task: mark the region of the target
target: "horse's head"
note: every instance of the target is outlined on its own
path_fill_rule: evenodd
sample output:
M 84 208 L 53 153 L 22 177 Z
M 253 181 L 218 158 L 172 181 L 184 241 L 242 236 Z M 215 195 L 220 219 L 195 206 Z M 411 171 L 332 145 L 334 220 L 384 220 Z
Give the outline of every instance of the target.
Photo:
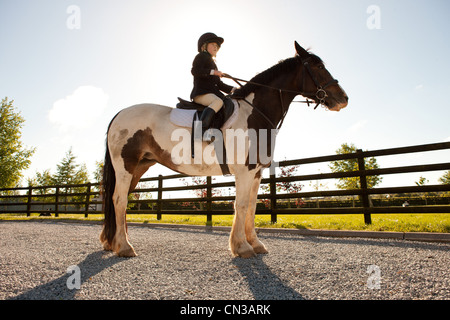
M 295 47 L 299 58 L 302 64 L 302 79 L 301 90 L 304 96 L 315 101 L 316 103 L 325 105 L 329 110 L 338 111 L 346 107 L 348 103 L 348 96 L 342 88 L 325 67 L 323 61 L 317 56 L 304 49 L 295 41 Z

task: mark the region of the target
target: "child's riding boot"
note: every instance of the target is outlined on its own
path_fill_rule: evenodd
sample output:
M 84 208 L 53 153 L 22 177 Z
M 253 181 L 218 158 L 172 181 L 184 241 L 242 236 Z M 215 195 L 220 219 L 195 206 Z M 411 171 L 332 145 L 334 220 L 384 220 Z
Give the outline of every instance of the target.
M 214 119 L 215 112 L 212 108 L 208 107 L 206 107 L 203 111 L 199 120 L 202 121 L 202 136 L 204 141 L 210 142 L 212 137 L 211 138 L 211 133 L 204 135 L 204 134 L 210 127 L 213 117 Z

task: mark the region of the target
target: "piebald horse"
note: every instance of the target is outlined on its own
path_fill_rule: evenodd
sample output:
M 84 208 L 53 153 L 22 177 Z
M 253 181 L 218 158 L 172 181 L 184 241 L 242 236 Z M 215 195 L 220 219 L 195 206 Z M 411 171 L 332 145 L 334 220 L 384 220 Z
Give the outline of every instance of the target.
M 141 177 L 153 164 L 159 163 L 177 172 L 193 176 L 211 176 L 222 175 L 221 167 L 217 161 L 210 163 L 203 162 L 175 161 L 175 157 L 172 153 L 180 142 L 171 136 L 179 127 L 171 123 L 169 119 L 172 108 L 154 104 L 140 104 L 121 110 L 112 120 L 107 131 L 106 148 L 103 177 L 103 207 L 105 218 L 100 240 L 105 250 L 113 250 L 118 256 L 130 257 L 137 256 L 128 238 L 126 221 L 127 195 L 135 188 Z M 281 62 L 256 76 L 238 91 L 240 96 L 238 114 L 230 129 L 241 132 L 252 130 L 260 135 L 263 129 L 270 131 L 280 126 L 295 96 L 300 95 L 326 107 L 330 110 L 337 111 L 347 106 L 348 98 L 345 92 L 328 71 L 319 57 L 302 48 L 299 44 L 295 42 L 296 55 Z M 271 146 L 268 157 L 262 161 L 260 156 L 253 157 L 254 161 L 249 161 L 251 148 L 248 136 L 244 136 L 245 141 L 244 146 L 231 144 L 226 137 L 230 130 L 224 130 L 223 137 L 227 153 L 232 159 L 227 160 L 230 173 L 235 176 L 236 197 L 234 218 L 229 240 L 229 246 L 233 255 L 245 258 L 269 252 L 256 235 L 254 222 L 257 196 L 263 169 L 269 167 L 272 161 Z M 261 143 L 272 144 L 269 138 L 258 144 L 256 150 L 261 149 Z M 200 142 L 201 151 L 210 146 L 205 142 Z M 246 161 L 232 161 L 243 156 Z M 193 129 L 185 129 L 191 133 Z

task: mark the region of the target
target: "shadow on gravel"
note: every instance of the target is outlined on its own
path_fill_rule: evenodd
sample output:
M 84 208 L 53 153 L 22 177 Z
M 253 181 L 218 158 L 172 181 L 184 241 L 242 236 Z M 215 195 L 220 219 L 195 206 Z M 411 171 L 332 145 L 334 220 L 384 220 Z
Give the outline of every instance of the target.
M 272 272 L 263 260 L 264 256 L 259 254 L 256 258 L 246 259 L 238 258 L 234 258 L 232 262 L 237 268 L 247 282 L 255 300 L 304 300 L 305 298 L 292 288 L 286 285 L 277 275 Z
M 15 297 L 11 298 L 11 300 L 70 300 L 74 299 L 78 289 L 69 289 L 67 283 L 72 274 L 70 273 L 66 273 L 60 277 L 45 284 L 36 287 Z M 90 278 L 104 270 L 122 261 L 126 260 L 126 258 L 121 258 L 109 252 L 103 251 L 100 251 L 89 254 L 86 258 L 77 265 L 80 269 L 80 278 L 81 286 Z

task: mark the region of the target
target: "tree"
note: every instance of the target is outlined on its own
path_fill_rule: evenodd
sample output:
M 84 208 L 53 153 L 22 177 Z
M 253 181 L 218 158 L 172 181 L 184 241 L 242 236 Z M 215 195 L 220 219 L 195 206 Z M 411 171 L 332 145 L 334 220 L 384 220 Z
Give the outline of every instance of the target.
M 303 185 L 302 185 L 298 182 L 291 182 L 287 181 L 289 182 L 280 182 L 276 184 L 277 191 L 283 191 L 286 193 L 299 193 L 302 189 Z M 295 174 L 300 166 L 298 165 L 292 165 L 294 166 L 280 167 L 280 177 L 290 177 L 295 176 Z M 304 203 L 304 202 L 301 198 L 297 198 L 295 202 L 296 207 L 301 207 Z M 291 208 L 291 200 L 289 197 L 288 202 L 288 208 Z M 269 188 L 269 193 L 270 191 L 270 186 Z
M 73 153 L 71 147 L 65 156 L 57 166 L 57 171 L 53 178 L 53 183 L 56 185 L 61 185 L 66 184 L 68 185 L 89 183 L 88 172 L 85 164 L 80 164 L 82 165 L 76 163 L 76 157 Z M 66 193 L 77 192 L 83 192 L 82 188 L 67 187 L 62 189 L 62 192 Z
M 31 186 L 49 186 L 53 184 L 53 178 L 51 174 L 49 169 L 42 171 L 42 173 L 38 172 L 37 172 L 35 177 L 33 178 L 29 178 L 28 181 L 28 185 Z M 49 193 L 50 193 L 50 189 L 46 188 L 42 189 L 38 189 L 33 192 L 42 195 Z
M 61 185 L 84 184 L 89 182 L 88 172 L 85 164 L 76 164 L 76 157 L 73 153 L 71 147 L 66 153 L 65 157 L 61 161 L 57 166 L 57 170 L 55 174 L 51 174 L 50 169 L 47 169 L 42 172 L 37 172 L 34 178 L 27 179 L 30 186 L 44 186 Z M 100 166 L 100 163 L 97 164 Z
M 87 169 L 85 164 L 80 164 L 82 165 L 76 163 L 76 157 L 73 153 L 71 147 L 66 153 L 65 157 L 61 161 L 57 166 L 57 171 L 53 178 L 53 183 L 57 185 L 64 184 L 81 184 L 88 183 L 89 181 Z
M 422 176 L 421 176 L 418 181 L 415 182 L 416 185 L 422 187 L 420 186 L 425 186 L 425 184 L 429 182 L 429 180 Z M 425 205 L 428 205 L 427 200 L 427 195 L 424 193 L 422 193 L 422 196 L 425 201 Z
M 446 171 L 443 176 L 439 178 L 439 181 L 443 184 L 450 184 L 450 171 Z
M 417 182 L 416 180 L 415 184 L 418 186 L 424 186 L 427 182 L 428 184 L 429 180 L 422 176 L 421 176 Z
M 35 151 L 35 148 L 25 148 L 21 141 L 21 129 L 25 120 L 15 108 L 13 105 L 13 100 L 9 101 L 6 97 L 1 101 L 0 112 L 0 188 L 9 188 L 17 186 L 22 176 L 21 171 L 27 169 L 31 163 L 30 158 Z
M 329 166 L 332 172 L 336 173 L 339 172 L 358 171 L 358 159 L 355 158 L 353 159 L 332 161 Z M 344 178 L 339 178 L 337 183 L 337 187 L 341 189 L 359 189 L 361 186 L 359 177 L 348 177 Z M 336 149 L 336 154 L 341 154 L 356 153 L 358 149 L 354 144 L 350 144 L 344 143 L 337 151 Z M 382 177 L 376 176 L 366 176 L 367 184 L 368 188 L 372 188 L 379 184 L 382 180 Z M 373 157 L 371 158 L 365 159 L 365 169 L 367 170 L 378 169 L 379 167 L 375 158 Z
M 103 178 L 104 162 L 102 161 L 96 161 L 96 168 L 94 172 L 93 173 L 94 177 L 94 181 L 97 182 L 101 183 Z
M 299 193 L 302 189 L 303 185 L 298 182 L 291 182 L 288 181 L 284 182 L 280 182 L 276 183 L 276 192 L 295 193 Z M 293 165 L 291 166 L 279 167 L 280 171 L 279 177 L 283 178 L 286 177 L 291 177 L 295 175 L 300 166 L 298 165 Z M 263 184 L 259 188 L 264 192 L 262 193 L 270 194 L 270 184 Z M 300 207 L 305 203 L 301 198 L 297 198 L 295 202 L 296 207 Z M 261 201 L 268 209 L 270 206 L 270 199 L 262 199 Z M 291 199 L 288 199 L 288 208 L 291 208 Z
M 80 187 L 64 187 L 64 185 L 84 184 L 89 183 L 88 171 L 85 164 L 76 164 L 76 157 L 73 153 L 71 148 L 67 151 L 65 156 L 57 166 L 57 170 L 55 174 L 52 175 L 48 169 L 43 171 L 42 173 L 37 172 L 35 178 L 29 180 L 29 184 L 41 186 L 50 185 L 60 185 L 60 194 L 64 195 L 64 202 L 72 201 L 76 202 L 84 200 L 84 195 L 81 195 L 69 197 L 69 193 L 84 193 L 86 188 Z M 47 189 L 42 189 L 43 194 L 47 193 Z

